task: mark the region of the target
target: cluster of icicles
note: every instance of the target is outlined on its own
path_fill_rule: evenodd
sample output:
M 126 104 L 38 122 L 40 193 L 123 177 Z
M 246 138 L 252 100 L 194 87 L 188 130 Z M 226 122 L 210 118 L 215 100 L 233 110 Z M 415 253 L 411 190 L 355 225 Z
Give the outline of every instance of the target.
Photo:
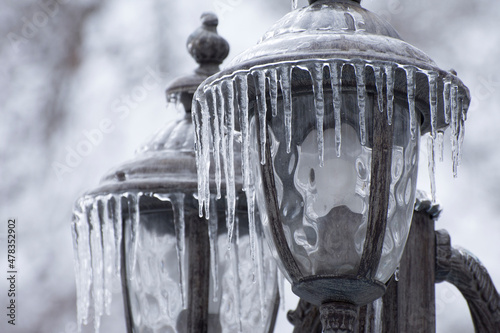
M 185 257 L 186 247 L 185 242 L 184 193 L 164 194 L 136 192 L 125 192 L 120 194 L 96 195 L 86 195 L 77 201 L 73 214 L 72 232 L 75 249 L 75 269 L 77 293 L 77 308 L 79 332 L 82 325 L 87 325 L 89 317 L 93 316 L 95 332 L 99 332 L 101 316 L 105 313 L 109 316 L 113 292 L 121 291 L 121 282 L 124 266 L 126 265 L 128 278 L 134 278 L 138 257 L 138 249 L 140 225 L 140 209 L 139 202 L 142 196 L 151 196 L 163 201 L 169 201 L 173 207 L 177 263 L 179 275 L 180 307 L 187 308 L 187 295 Z M 263 326 L 269 315 L 265 311 L 265 305 L 274 289 L 267 283 L 271 283 L 264 275 L 264 264 L 273 263 L 268 254 L 264 255 L 263 239 L 250 233 L 250 243 L 252 261 L 247 263 L 251 265 L 252 283 L 258 283 L 261 314 L 261 322 Z M 210 263 L 212 286 L 214 291 L 220 290 L 219 269 L 217 230 L 218 226 L 217 215 L 214 208 L 211 212 L 208 228 L 210 251 Z M 233 276 L 238 276 L 239 271 L 237 249 L 237 245 L 229 249 L 230 266 Z M 238 279 L 233 279 L 234 308 L 239 309 L 243 306 L 240 298 L 242 297 Z M 284 277 L 278 272 L 277 281 L 282 304 L 284 295 Z M 275 272 L 277 268 L 273 265 L 265 270 Z M 233 318 L 241 318 L 236 314 L 227 314 Z M 212 196 L 212 203 L 215 208 L 215 196 Z M 123 211 L 127 212 L 128 218 L 123 217 Z M 241 319 L 239 319 L 239 330 L 241 331 Z M 237 244 L 240 237 L 236 233 Z M 214 303 L 218 295 L 214 293 Z M 277 278 L 273 274 L 270 280 Z M 93 308 L 94 314 L 90 313 Z
M 222 156 L 226 186 L 229 217 L 230 223 L 234 223 L 235 192 L 234 143 L 235 119 L 239 119 L 242 152 L 243 189 L 247 195 L 249 216 L 253 216 L 255 205 L 255 191 L 252 178 L 249 149 L 250 143 L 248 77 L 252 76 L 255 83 L 256 105 L 255 117 L 259 120 L 259 142 L 262 158 L 261 163 L 265 165 L 266 129 L 266 119 L 269 110 L 274 117 L 278 112 L 278 98 L 282 99 L 287 152 L 290 152 L 292 137 L 292 90 L 291 79 L 293 68 L 308 71 L 311 77 L 316 117 L 317 139 L 320 165 L 323 164 L 324 145 L 323 132 L 324 110 L 324 94 L 323 90 L 324 68 L 329 69 L 334 111 L 336 153 L 340 156 L 342 138 L 341 133 L 342 73 L 345 66 L 352 66 L 355 71 L 359 117 L 360 139 L 362 145 L 366 144 L 367 133 L 366 124 L 366 68 L 371 67 L 374 71 L 379 110 L 383 110 L 384 102 L 387 106 L 387 121 L 391 125 L 393 113 L 395 74 L 397 68 L 403 69 L 406 73 L 407 96 L 409 112 L 411 137 L 416 140 L 417 123 L 415 102 L 417 89 L 416 82 L 417 72 L 427 76 L 429 88 L 430 122 L 431 129 L 428 144 L 429 172 L 432 196 L 435 201 L 435 177 L 434 172 L 435 150 L 442 157 L 443 141 L 443 132 L 438 127 L 438 112 L 444 112 L 443 118 L 451 128 L 451 139 L 453 170 L 455 177 L 460 161 L 466 115 L 468 105 L 459 91 L 458 79 L 450 74 L 443 78 L 443 95 L 438 97 L 438 72 L 407 65 L 399 65 L 395 63 L 337 59 L 329 60 L 314 60 L 276 63 L 258 66 L 220 77 L 199 88 L 194 97 L 193 104 L 193 120 L 196 127 L 195 145 L 196 144 L 198 175 L 198 198 L 200 205 L 200 215 L 208 216 L 210 197 L 209 180 L 211 150 L 213 146 L 217 192 L 220 196 L 221 166 L 220 156 Z M 438 110 L 438 99 L 443 101 L 444 110 Z M 271 111 L 267 107 L 266 98 L 270 99 Z M 386 95 L 382 92 L 386 89 Z
M 139 225 L 139 200 L 143 193 L 128 193 L 98 196 L 85 196 L 77 201 L 73 214 L 72 230 L 73 234 L 73 243 L 75 247 L 75 273 L 76 277 L 78 326 L 80 332 L 82 324 L 87 325 L 90 309 L 94 309 L 94 322 L 95 332 L 99 331 L 101 316 L 105 313 L 109 315 L 113 292 L 121 282 L 121 272 L 126 259 L 131 264 L 132 270 L 135 268 Z M 130 231 L 132 248 L 127 253 L 126 258 L 122 258 L 122 245 L 125 228 L 122 221 L 122 205 L 125 201 L 129 214 Z M 184 227 L 181 219 L 175 219 L 178 243 L 177 248 L 179 257 L 184 255 Z M 181 266 L 182 260 L 178 260 Z M 181 292 L 185 287 L 181 286 Z

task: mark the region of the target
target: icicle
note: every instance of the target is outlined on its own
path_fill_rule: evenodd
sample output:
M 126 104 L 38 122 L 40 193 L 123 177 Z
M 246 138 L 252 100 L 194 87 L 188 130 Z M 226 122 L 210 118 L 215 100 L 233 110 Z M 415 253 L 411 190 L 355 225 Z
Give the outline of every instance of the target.
M 192 111 L 192 115 L 193 123 L 195 130 L 194 140 L 197 171 L 198 180 L 197 185 L 198 192 L 199 210 L 199 216 L 203 217 L 204 199 L 205 198 L 204 191 L 205 187 L 204 183 L 210 180 L 205 178 L 204 165 L 205 161 L 204 158 L 202 140 L 205 135 L 209 135 L 205 132 L 206 128 L 202 126 L 200 117 L 204 111 L 200 109 L 199 102 L 200 98 L 197 93 L 193 98 Z
M 231 267 L 232 274 L 234 279 L 233 284 L 234 301 L 235 301 L 234 307 L 235 311 L 234 316 L 238 322 L 239 332 L 242 332 L 241 309 L 241 297 L 239 273 L 239 252 L 238 254 L 239 248 L 239 221 L 237 217 L 235 221 L 236 236 L 233 242 L 234 244 L 228 249 L 228 253 Z
M 223 142 L 223 147 L 226 185 L 227 205 L 227 213 L 228 237 L 228 247 L 231 243 L 233 235 L 235 217 L 236 202 L 235 185 L 234 154 L 234 89 L 232 80 L 223 81 L 227 87 L 226 93 L 224 95 L 227 99 L 223 109 L 227 117 L 225 120 L 225 125 L 226 131 Z
M 186 289 L 184 280 L 186 275 L 185 272 L 185 229 L 184 206 L 184 199 L 185 195 L 182 193 L 177 194 L 171 194 L 172 199 L 171 201 L 174 214 L 174 219 L 176 238 L 176 246 L 177 250 L 179 267 L 180 279 L 180 287 L 182 302 L 182 307 L 186 309 Z
M 240 128 L 242 135 L 242 163 L 243 185 L 243 191 L 245 191 L 248 207 L 248 217 L 250 233 L 251 256 L 253 265 L 252 270 L 252 276 L 255 277 L 255 192 L 251 175 L 250 161 L 249 146 L 250 144 L 248 118 L 248 89 L 247 78 L 245 75 L 237 76 L 238 105 L 240 118 Z M 274 80 L 271 74 L 271 81 L 276 81 L 276 71 L 270 71 L 274 73 Z
M 340 88 L 341 90 L 341 73 L 339 73 L 337 62 L 333 61 L 335 62 L 330 63 L 329 69 L 330 71 L 330 76 L 333 98 L 334 113 L 335 129 L 335 138 L 336 152 L 338 158 L 341 154 L 341 140 L 342 142 L 341 133 L 341 104 L 342 102 Z
M 79 313 L 80 309 L 80 298 L 83 298 L 83 292 L 82 287 L 80 282 L 81 278 L 81 267 L 79 257 L 78 247 L 78 243 L 80 238 L 78 234 L 78 230 L 81 219 L 81 215 L 79 211 L 76 211 L 76 207 L 73 213 L 71 227 L 73 244 L 74 256 L 74 267 L 76 287 L 77 301 L 77 320 L 79 325 L 80 323 Z M 80 332 L 80 326 L 79 329 Z
M 272 68 L 270 68 L 269 70 L 268 68 L 269 80 L 270 99 L 271 105 L 272 115 L 273 117 L 277 116 L 277 112 L 278 90 L 278 84 L 277 73 L 276 69 Z
M 201 145 L 203 165 L 201 166 L 202 170 L 203 177 L 202 202 L 205 208 L 205 217 L 208 218 L 209 217 L 210 191 L 209 187 L 210 155 L 210 144 L 209 139 L 211 131 L 210 130 L 210 116 L 209 112 L 207 99 L 204 93 L 199 100 L 201 106 L 202 114 L 202 130 L 203 132 Z M 200 218 L 203 213 L 201 205 L 200 208 Z M 221 98 L 218 95 L 217 98 Z
M 436 194 L 435 173 L 435 163 L 434 142 L 434 138 L 431 136 L 429 136 L 427 141 L 428 159 L 428 170 L 430 182 L 431 194 L 432 198 L 432 202 L 436 202 Z
M 416 87 L 415 72 L 415 68 L 411 66 L 407 66 L 405 69 L 407 77 L 407 96 L 409 108 L 410 123 L 410 127 L 411 139 L 414 140 L 416 139 L 417 123 L 416 119 L 415 104 L 415 95 Z
M 384 91 L 383 84 L 384 80 L 382 70 L 383 69 L 379 66 L 376 65 L 372 66 L 374 70 L 375 81 L 376 87 L 377 92 L 378 108 L 380 112 L 383 112 L 384 108 L 384 98 L 383 89 Z
M 237 76 L 236 81 L 238 85 L 237 88 L 237 97 L 239 113 L 240 128 L 242 136 L 241 151 L 242 149 L 242 163 L 243 185 L 243 191 L 246 191 L 249 185 L 250 168 L 249 161 L 249 153 L 250 139 L 249 135 L 248 112 L 248 86 L 246 74 L 241 76 Z
M 258 114 L 260 130 L 260 140 L 261 160 L 261 164 L 265 164 L 265 158 L 266 136 L 266 116 L 267 110 L 266 97 L 266 93 L 265 74 L 260 70 L 256 70 L 252 72 L 254 79 L 256 92 L 256 96 L 258 109 Z
M 213 155 L 215 164 L 215 176 L 217 199 L 221 198 L 221 174 L 220 151 L 221 144 L 220 129 L 220 124 L 217 109 L 217 95 L 215 87 L 211 87 L 210 91 L 212 98 L 212 105 L 210 105 L 210 113 L 212 116 L 213 122 L 212 127 L 213 125 L 213 147 L 214 151 Z
M 357 94 L 359 117 L 360 143 L 364 146 L 366 143 L 366 123 L 365 119 L 366 115 L 365 109 L 366 105 L 366 96 L 365 73 L 365 63 L 356 63 L 355 66 Z
M 114 266 L 115 256 L 116 256 L 114 243 L 115 239 L 113 221 L 113 212 L 109 210 L 109 203 L 112 199 L 112 196 L 107 196 L 103 201 L 103 215 L 102 219 L 103 249 L 104 256 L 103 260 L 104 268 L 104 306 L 106 314 L 110 316 L 110 309 L 112 298 L 113 279 L 115 275 Z
M 218 120 L 218 132 L 217 136 L 219 137 L 219 154 L 222 154 L 223 161 L 224 160 L 226 145 L 225 136 L 226 132 L 225 123 L 225 106 L 224 97 L 221 90 L 221 85 L 216 85 L 213 89 L 213 91 L 216 95 L 217 99 L 216 100 L 216 104 L 213 117 Z M 215 185 L 220 189 L 221 184 L 219 183 Z M 207 172 L 206 177 L 209 177 L 209 174 Z M 219 182 L 222 181 L 219 178 Z
M 85 200 L 81 199 L 77 206 L 75 213 L 74 228 L 75 245 L 77 250 L 76 253 L 78 260 L 76 261 L 75 270 L 79 270 L 76 276 L 77 298 L 77 312 L 78 330 L 80 333 L 82 324 L 87 325 L 90 303 L 90 291 L 92 278 L 91 251 L 89 235 L 90 235 L 89 227 L 88 210 L 87 211 Z
M 114 195 L 113 200 L 109 200 L 110 206 L 109 210 L 113 212 L 113 214 L 114 237 L 115 237 L 114 243 L 116 256 L 115 257 L 115 274 L 119 276 L 121 275 L 121 246 L 123 229 L 122 228 L 122 208 L 121 201 L 122 195 Z
M 257 249 L 257 255 L 256 253 L 257 261 L 257 269 L 258 283 L 260 303 L 261 325 L 264 327 L 267 322 L 267 317 L 265 295 L 266 288 L 265 283 L 264 260 L 264 236 L 259 229 L 259 235 L 255 235 L 261 237 L 256 237 Z M 256 230 L 258 228 L 253 228 Z
M 285 311 L 285 292 L 284 283 L 285 279 L 283 273 L 282 275 L 281 270 L 278 269 L 277 272 L 277 277 L 278 291 L 279 291 L 281 307 L 282 311 Z
M 182 303 L 182 308 L 186 308 L 186 289 L 184 280 L 186 275 L 185 272 L 185 228 L 184 205 L 185 194 L 181 193 L 169 194 L 157 194 L 152 195 L 156 198 L 162 201 L 166 201 L 171 203 L 174 215 L 174 224 L 176 239 L 176 247 L 179 273 L 180 279 L 179 284 Z
M 139 201 L 142 194 L 141 192 L 134 194 L 129 193 L 128 198 L 128 209 L 131 228 L 130 246 L 131 250 L 131 254 L 129 264 L 131 268 L 131 276 L 135 276 L 135 272 L 137 263 L 137 254 L 139 234 L 140 211 L 139 208 Z
M 104 306 L 104 297 L 103 293 L 104 285 L 103 258 L 102 238 L 101 221 L 100 217 L 102 217 L 102 205 L 101 198 L 97 197 L 90 208 L 89 223 L 91 227 L 90 234 L 91 253 L 92 261 L 92 295 L 94 303 L 94 326 L 95 332 L 99 332 L 100 322 L 100 318 L 103 314 Z
M 457 156 L 458 152 L 459 120 L 459 110 L 458 91 L 458 87 L 456 84 L 452 84 L 451 91 L 451 136 L 450 134 L 451 142 L 452 154 L 453 176 L 457 178 L 458 165 L 458 161 Z
M 393 113 L 394 91 L 394 83 L 395 85 L 394 78 L 395 68 L 391 65 L 386 65 L 385 68 L 386 77 L 387 91 L 387 110 L 388 124 L 391 125 L 392 123 Z
M 451 116 L 451 105 L 450 101 L 451 95 L 450 97 L 451 89 L 451 78 L 447 76 L 444 80 L 443 96 L 444 108 L 445 122 L 446 124 L 450 124 Z
M 437 108 L 438 104 L 437 91 L 438 90 L 437 79 L 438 74 L 435 72 L 428 73 L 429 89 L 429 103 L 430 107 L 431 127 L 431 135 L 434 139 L 436 138 L 437 124 Z
M 323 133 L 324 123 L 324 107 L 323 84 L 323 64 L 316 62 L 308 68 L 311 75 L 313 86 L 314 102 L 316 114 L 316 118 L 317 140 L 319 157 L 320 163 L 321 168 L 324 164 L 324 137 Z
M 292 10 L 296 10 L 298 6 L 298 0 L 292 0 Z
M 436 142 L 437 146 L 438 158 L 440 162 L 443 162 L 444 148 L 444 133 L 442 130 L 438 130 L 437 133 Z
M 284 114 L 286 149 L 287 153 L 291 153 L 292 129 L 292 100 L 291 81 L 291 77 L 292 67 L 285 65 L 283 65 L 278 68 L 280 79 L 281 89 L 283 96 Z
M 212 206 L 210 218 L 208 222 L 208 230 L 210 249 L 210 264 L 211 272 L 213 283 L 213 302 L 216 303 L 218 302 L 219 280 L 218 265 L 219 267 L 218 258 L 218 218 L 216 205 L 215 201 L 212 197 L 212 201 L 211 208 Z
M 194 128 L 194 148 L 196 160 L 198 181 L 197 183 L 198 187 L 198 196 L 200 197 L 201 187 L 200 185 L 202 181 L 201 173 L 199 172 L 201 165 L 200 166 L 201 160 L 200 147 L 201 137 L 200 139 L 201 134 L 200 117 L 200 109 L 197 100 L 199 94 L 195 94 L 193 98 L 192 109 L 191 116 L 192 114 L 192 120 Z
M 247 190 L 246 194 L 248 209 L 249 236 L 250 242 L 250 248 L 252 263 L 252 267 L 251 271 L 252 277 L 252 281 L 255 281 L 256 261 L 256 240 L 258 239 L 256 230 L 255 211 L 255 190 L 252 184 Z
M 459 107 L 460 115 L 459 127 L 458 146 L 457 161 L 458 167 L 461 163 L 462 157 L 462 150 L 465 132 L 465 123 L 467 112 L 467 107 L 464 102 L 463 99 L 460 99 L 460 109 Z

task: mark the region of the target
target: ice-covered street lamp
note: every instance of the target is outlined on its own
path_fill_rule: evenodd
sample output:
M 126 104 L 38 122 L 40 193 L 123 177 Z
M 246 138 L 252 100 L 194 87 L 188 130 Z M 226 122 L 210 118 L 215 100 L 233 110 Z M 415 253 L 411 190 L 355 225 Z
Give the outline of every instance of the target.
M 77 202 L 74 212 L 73 229 L 77 283 L 79 324 L 85 324 L 93 315 L 95 328 L 98 332 L 101 314 L 109 311 L 114 283 L 121 283 L 125 308 L 127 329 L 128 333 L 161 332 L 272 332 L 278 304 L 277 293 L 276 266 L 268 247 L 263 245 L 263 231 L 248 214 L 246 199 L 241 190 L 241 176 L 232 180 L 232 188 L 235 204 L 229 211 L 233 222 L 227 227 L 225 202 L 217 198 L 226 195 L 226 184 L 218 182 L 218 195 L 212 194 L 208 220 L 200 217 L 196 196 L 198 188 L 194 147 L 194 129 L 191 119 L 191 99 L 198 85 L 210 75 L 216 73 L 229 51 L 229 44 L 215 32 L 219 20 L 212 14 L 203 14 L 202 19 L 203 25 L 189 37 L 187 46 L 190 53 L 200 65 L 193 74 L 175 80 L 167 89 L 167 97 L 182 104 L 186 112 L 184 118 L 170 124 L 159 132 L 146 144 L 139 149 L 137 157 L 104 175 L 99 187 L 83 195 Z M 209 184 L 215 186 L 217 175 L 211 173 Z M 236 236 L 227 242 L 228 227 Z
M 293 11 L 280 20 L 267 32 L 259 43 L 239 56 L 224 70 L 206 80 L 195 94 L 193 113 L 197 127 L 198 169 L 200 180 L 199 202 L 202 206 L 209 207 L 208 165 L 212 141 L 216 153 L 220 150 L 225 159 L 224 172 L 228 180 L 235 178 L 234 164 L 231 158 L 233 136 L 241 137 L 243 185 L 251 201 L 256 199 L 266 234 L 281 269 L 292 285 L 293 291 L 302 299 L 319 306 L 324 332 L 353 332 L 359 307 L 383 296 L 388 281 L 398 266 L 408 234 L 414 208 L 420 135 L 430 133 L 428 144 L 431 170 L 433 166 L 435 145 L 442 139 L 444 129 L 451 126 L 454 172 L 459 162 L 464 123 L 470 99 L 468 90 L 453 72 L 443 71 L 423 52 L 403 41 L 389 24 L 351 0 L 310 1 L 309 6 Z M 219 94 L 225 96 L 224 103 L 211 103 Z
M 122 286 L 128 332 L 273 332 L 277 311 L 276 263 L 300 299 L 297 309 L 287 313 L 296 333 L 327 332 L 386 333 L 435 332 L 435 283 L 445 281 L 455 284 L 467 300 L 477 333 L 500 331 L 500 297 L 482 263 L 463 249 L 453 249 L 448 233 L 433 229 L 441 208 L 435 203 L 434 154 L 441 153 L 444 129 L 451 127 L 453 174 L 459 165 L 467 110 L 470 103 L 469 91 L 453 70 L 443 72 L 426 54 L 403 41 L 389 24 L 363 8 L 354 0 L 309 0 L 310 5 L 293 11 L 281 19 L 265 34 L 260 43 L 236 57 L 227 68 L 219 72 L 219 66 L 228 53 L 228 43 L 215 33 L 218 21 L 214 14 L 203 14 L 203 25 L 188 38 L 188 50 L 200 65 L 193 74 L 174 81 L 167 90 L 167 98 L 184 106 L 185 117 L 167 126 L 140 149 L 136 158 L 105 174 L 99 187 L 83 195 L 75 205 L 73 224 L 78 301 L 78 324 L 85 324 L 93 316 L 97 332 L 102 314 L 109 311 L 114 283 Z M 420 137 L 426 134 L 431 190 L 431 199 L 416 190 Z

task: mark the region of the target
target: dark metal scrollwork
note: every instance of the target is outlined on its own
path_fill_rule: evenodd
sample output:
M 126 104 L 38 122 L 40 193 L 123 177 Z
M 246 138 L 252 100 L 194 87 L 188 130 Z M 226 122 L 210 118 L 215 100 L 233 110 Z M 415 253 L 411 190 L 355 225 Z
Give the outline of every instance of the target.
M 467 301 L 473 321 L 476 333 L 496 333 L 500 332 L 500 297 L 486 269 L 477 258 L 465 250 L 452 247 L 449 234 L 444 230 L 438 230 L 436 233 L 436 282 L 446 281 L 457 287 Z
M 290 323 L 295 326 L 293 332 L 294 333 L 322 333 L 322 325 L 321 325 L 319 308 L 301 299 L 298 304 L 296 309 L 287 313 L 287 318 Z

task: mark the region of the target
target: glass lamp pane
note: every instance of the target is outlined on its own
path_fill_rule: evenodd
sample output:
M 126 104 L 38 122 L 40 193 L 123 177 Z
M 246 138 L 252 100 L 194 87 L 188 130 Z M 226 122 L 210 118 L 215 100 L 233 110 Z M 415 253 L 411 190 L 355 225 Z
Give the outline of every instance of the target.
M 282 102 L 278 99 L 278 116 L 267 117 L 268 146 L 271 150 L 273 174 L 281 222 L 288 246 L 303 275 L 330 275 L 357 276 L 366 236 L 370 198 L 371 170 L 373 138 L 373 112 L 379 112 L 376 93 L 368 91 L 365 100 L 364 127 L 361 121 L 356 91 L 343 88 L 342 95 L 341 120 L 338 125 L 335 121 L 331 92 L 324 92 L 324 120 L 323 133 L 318 135 L 316 110 L 313 96 L 307 93 L 294 95 L 292 106 L 291 139 L 290 151 L 287 151 L 287 131 Z M 418 137 L 411 140 L 407 101 L 396 97 L 392 122 L 394 134 L 392 150 L 391 177 L 387 226 L 381 260 L 376 276 L 379 281 L 386 282 L 397 267 L 406 240 L 413 211 L 418 158 Z M 268 193 L 263 190 L 261 165 L 254 163 L 259 211 L 265 211 Z M 260 161 L 260 146 L 256 144 L 251 147 L 254 161 Z M 255 117 L 253 123 L 252 142 L 259 142 Z M 267 217 L 261 214 L 266 233 L 271 234 Z M 323 161 L 320 160 L 319 150 L 323 148 Z M 365 141 L 362 145 L 362 135 Z
M 164 201 L 145 196 L 141 203 L 141 209 L 137 243 L 137 250 L 135 258 L 130 250 L 132 242 L 132 224 L 128 216 L 124 219 L 127 254 L 126 261 L 130 303 L 135 332 L 187 332 L 189 251 L 189 228 L 206 228 L 208 222 L 197 224 L 190 222 L 188 216 L 197 216 L 198 210 L 197 201 L 186 196 L 184 209 L 185 221 L 176 220 L 173 205 L 180 204 L 174 200 Z M 224 207 L 220 202 L 211 206 L 211 219 L 216 219 L 217 233 L 211 241 L 210 247 L 218 256 L 212 259 L 207 252 L 207 258 L 216 269 L 210 268 L 208 316 L 208 332 L 237 332 L 241 324 L 242 332 L 267 332 L 271 323 L 277 290 L 276 267 L 267 245 L 262 246 L 262 237 L 257 240 L 258 250 L 256 254 L 262 262 L 261 270 L 255 269 L 251 256 L 247 214 L 246 210 L 240 209 L 237 214 L 237 236 L 233 245 L 228 249 Z M 184 257 L 178 255 L 178 243 L 176 237 L 175 223 L 185 223 Z M 257 274 L 261 274 L 262 285 L 254 280 L 259 278 Z M 213 281 L 216 274 L 217 282 Z

